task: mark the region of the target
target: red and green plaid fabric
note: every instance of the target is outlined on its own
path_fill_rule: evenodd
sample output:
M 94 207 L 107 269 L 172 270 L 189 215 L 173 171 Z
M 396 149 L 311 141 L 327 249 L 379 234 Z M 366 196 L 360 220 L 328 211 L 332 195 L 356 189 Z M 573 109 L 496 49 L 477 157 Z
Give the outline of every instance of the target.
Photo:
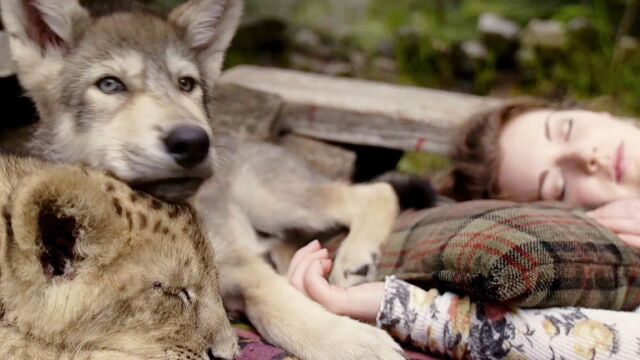
M 478 300 L 527 308 L 536 307 L 575 306 L 616 310 L 632 310 L 640 305 L 640 252 L 628 248 L 612 233 L 585 216 L 583 212 L 569 209 L 556 204 L 520 204 L 498 201 L 475 201 L 444 206 L 419 212 L 405 213 L 398 219 L 395 230 L 383 248 L 383 254 L 379 269 L 381 277 L 392 274 L 427 289 L 432 288 L 466 294 Z

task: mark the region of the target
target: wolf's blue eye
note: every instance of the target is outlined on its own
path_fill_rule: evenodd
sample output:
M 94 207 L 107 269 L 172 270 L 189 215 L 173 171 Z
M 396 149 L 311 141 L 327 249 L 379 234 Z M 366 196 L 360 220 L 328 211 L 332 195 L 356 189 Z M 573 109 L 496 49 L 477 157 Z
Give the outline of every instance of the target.
M 121 93 L 127 91 L 126 87 L 122 81 L 116 77 L 112 76 L 104 77 L 97 81 L 96 86 L 104 93 L 109 95 L 114 94 Z
M 183 77 L 179 79 L 179 86 L 181 90 L 188 93 L 192 92 L 195 88 L 197 84 L 196 80 L 194 78 L 190 77 Z

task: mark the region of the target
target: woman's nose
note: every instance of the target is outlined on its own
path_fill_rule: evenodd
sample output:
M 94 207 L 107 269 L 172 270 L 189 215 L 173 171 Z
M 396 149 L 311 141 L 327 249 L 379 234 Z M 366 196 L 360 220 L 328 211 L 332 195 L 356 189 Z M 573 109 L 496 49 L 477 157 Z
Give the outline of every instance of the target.
M 568 160 L 576 165 L 580 169 L 591 175 L 607 167 L 607 160 L 605 156 L 595 147 L 590 147 L 588 148 L 584 148 L 578 149 L 573 152 L 568 156 Z

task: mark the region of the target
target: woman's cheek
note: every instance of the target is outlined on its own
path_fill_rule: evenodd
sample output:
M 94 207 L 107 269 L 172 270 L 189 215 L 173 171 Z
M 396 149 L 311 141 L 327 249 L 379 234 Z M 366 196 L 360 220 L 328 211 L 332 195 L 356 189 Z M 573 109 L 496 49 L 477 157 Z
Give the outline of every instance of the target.
M 630 197 L 629 190 L 613 182 L 593 177 L 581 178 L 577 179 L 570 185 L 569 194 L 567 201 L 575 205 L 587 208 L 594 208 L 616 200 L 622 199 Z

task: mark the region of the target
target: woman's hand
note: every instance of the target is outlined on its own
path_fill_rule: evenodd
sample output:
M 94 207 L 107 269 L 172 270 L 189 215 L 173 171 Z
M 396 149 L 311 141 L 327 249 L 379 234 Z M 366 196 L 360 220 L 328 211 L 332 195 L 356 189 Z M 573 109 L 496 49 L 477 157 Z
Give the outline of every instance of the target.
M 640 199 L 625 199 L 611 202 L 596 209 L 587 214 L 613 232 L 622 240 L 630 246 L 640 248 Z
M 325 277 L 330 273 L 332 266 L 327 250 L 321 248 L 319 241 L 314 241 L 297 251 L 291 261 L 288 271 L 287 277 L 292 285 L 313 300 L 321 304 L 328 310 L 334 313 L 347 316 L 361 320 L 371 322 L 375 321 L 384 293 L 384 283 L 380 282 L 362 284 L 349 288 L 343 288 L 329 284 Z

